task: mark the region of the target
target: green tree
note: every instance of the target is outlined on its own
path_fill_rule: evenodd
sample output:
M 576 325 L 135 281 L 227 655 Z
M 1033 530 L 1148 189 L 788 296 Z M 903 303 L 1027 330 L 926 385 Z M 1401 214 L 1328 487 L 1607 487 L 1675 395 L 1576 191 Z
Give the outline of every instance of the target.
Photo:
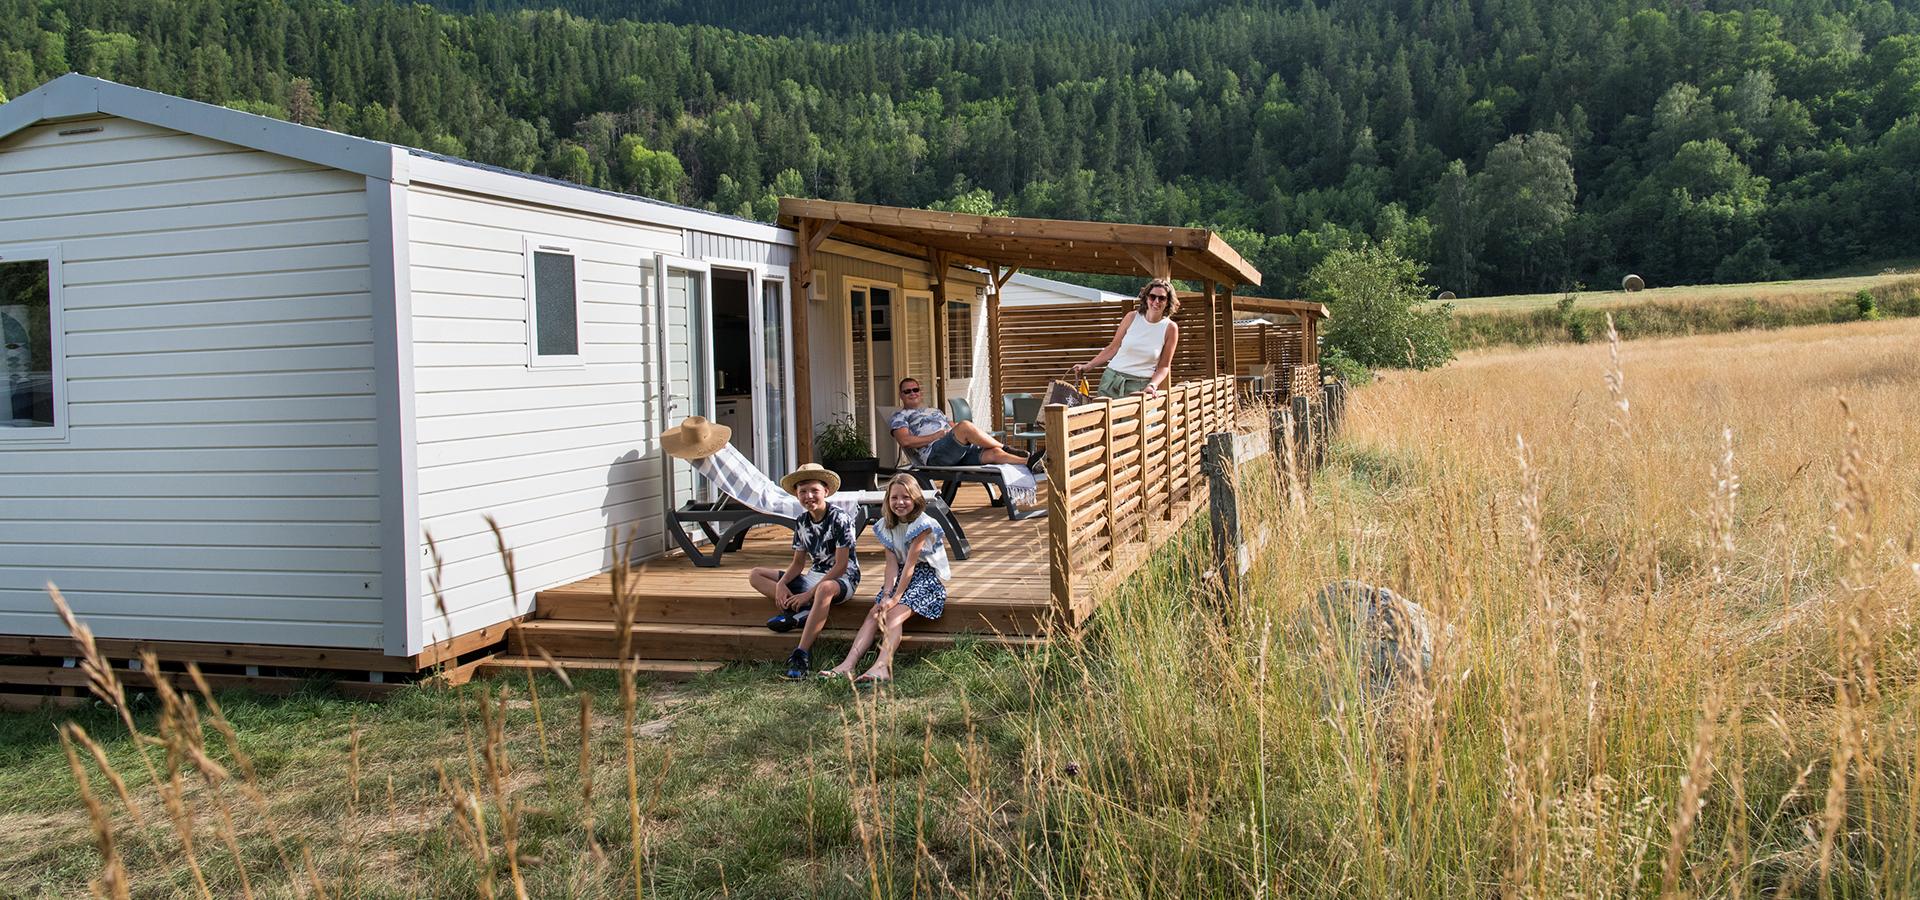
M 1487 265 L 1503 272 L 1502 282 L 1523 287 L 1557 288 L 1566 277 L 1565 228 L 1573 217 L 1576 188 L 1571 153 L 1561 136 L 1546 131 L 1508 138 L 1490 151 L 1483 169 L 1473 179 L 1472 212 L 1486 240 L 1480 255 Z
M 639 135 L 627 134 L 620 138 L 614 153 L 614 169 L 623 189 L 637 194 L 674 202 L 681 201 L 687 182 L 686 173 L 678 157 L 671 152 L 649 149 Z
M 1420 276 L 1418 264 L 1387 247 L 1370 243 L 1355 248 L 1335 250 L 1316 266 L 1308 278 L 1308 297 L 1327 305 L 1330 313 L 1325 332 L 1327 344 L 1364 366 L 1434 368 L 1453 358 L 1450 335 L 1451 305 L 1427 303 L 1430 288 Z

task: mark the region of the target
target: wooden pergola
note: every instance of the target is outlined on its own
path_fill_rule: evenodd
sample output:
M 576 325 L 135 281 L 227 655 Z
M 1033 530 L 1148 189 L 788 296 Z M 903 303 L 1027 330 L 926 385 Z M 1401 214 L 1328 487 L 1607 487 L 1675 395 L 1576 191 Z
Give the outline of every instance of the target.
M 988 331 L 991 378 L 997 392 L 1004 385 L 1000 303 L 1002 288 L 1016 271 L 1033 269 L 1165 278 L 1198 282 L 1205 313 L 1203 336 L 1214 375 L 1235 373 L 1233 289 L 1241 285 L 1260 285 L 1262 276 L 1219 236 L 1208 229 L 1131 224 L 987 216 L 835 201 L 781 198 L 780 223 L 797 230 L 796 252 L 790 276 L 794 347 L 807 347 L 807 299 L 815 268 L 814 256 L 829 239 L 927 261 L 933 279 L 936 363 L 945 372 L 947 273 L 954 267 L 970 267 L 989 273 Z M 794 385 L 802 458 L 810 457 L 812 427 L 810 365 L 803 352 L 795 356 Z M 993 412 L 996 426 L 1003 426 L 1003 412 L 996 402 Z
M 1320 324 L 1330 315 L 1325 305 L 1307 301 L 1254 298 L 1241 298 L 1234 301 L 1237 360 L 1240 364 L 1266 364 L 1281 367 L 1296 365 L 1317 365 L 1319 360 L 1318 340 Z

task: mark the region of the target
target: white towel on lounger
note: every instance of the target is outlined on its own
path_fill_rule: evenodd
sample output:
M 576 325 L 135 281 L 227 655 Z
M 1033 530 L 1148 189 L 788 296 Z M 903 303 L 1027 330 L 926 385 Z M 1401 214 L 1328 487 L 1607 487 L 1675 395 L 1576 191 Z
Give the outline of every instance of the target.
M 1000 470 L 1002 478 L 1007 487 L 1009 502 L 1022 506 L 1033 506 L 1037 501 L 1037 480 L 1029 467 L 1012 464 L 998 464 L 993 467 Z

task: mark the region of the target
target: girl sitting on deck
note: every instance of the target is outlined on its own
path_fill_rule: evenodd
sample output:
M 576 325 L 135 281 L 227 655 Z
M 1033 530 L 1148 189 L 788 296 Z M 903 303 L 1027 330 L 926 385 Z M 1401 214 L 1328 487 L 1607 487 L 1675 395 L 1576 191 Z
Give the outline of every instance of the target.
M 891 681 L 891 663 L 908 619 L 916 614 L 931 620 L 941 617 L 947 597 L 945 583 L 951 576 L 945 545 L 945 535 L 933 518 L 927 515 L 924 493 L 912 474 L 898 473 L 888 482 L 884 516 L 872 529 L 887 552 L 887 564 L 881 591 L 853 642 L 843 663 L 819 674 L 825 678 L 851 677 L 860 660 L 880 633 L 880 650 L 873 666 L 853 680 L 859 685 Z

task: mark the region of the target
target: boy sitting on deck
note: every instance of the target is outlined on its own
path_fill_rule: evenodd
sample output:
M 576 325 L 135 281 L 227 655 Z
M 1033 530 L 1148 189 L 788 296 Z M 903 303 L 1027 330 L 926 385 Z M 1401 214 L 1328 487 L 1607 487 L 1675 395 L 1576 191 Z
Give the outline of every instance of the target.
M 772 631 L 783 633 L 802 627 L 801 639 L 788 660 L 787 680 L 799 680 L 810 676 L 810 648 L 826 624 L 831 607 L 852 596 L 860 577 L 855 545 L 857 534 L 852 515 L 829 505 L 826 499 L 840 488 L 839 475 L 817 464 L 804 464 L 781 479 L 781 485 L 799 500 L 805 511 L 795 520 L 792 562 L 783 570 L 759 566 L 749 572 L 751 586 L 772 600 L 779 612 L 766 623 Z

